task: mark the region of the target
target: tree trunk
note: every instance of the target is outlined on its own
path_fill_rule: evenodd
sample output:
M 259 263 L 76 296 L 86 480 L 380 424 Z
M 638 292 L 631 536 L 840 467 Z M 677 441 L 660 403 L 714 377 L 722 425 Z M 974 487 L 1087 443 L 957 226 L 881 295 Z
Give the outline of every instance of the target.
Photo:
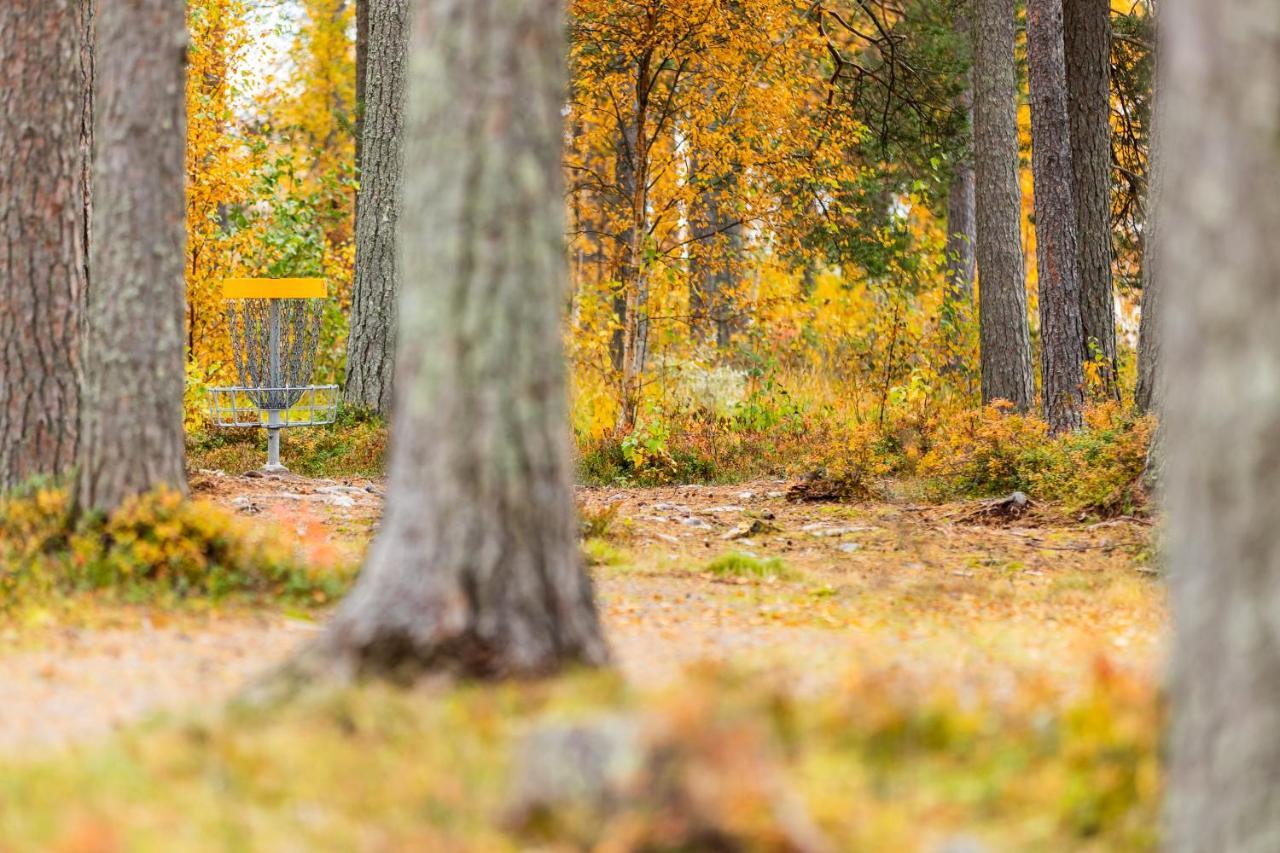
M 83 0 L 11 0 L 0 5 L 0 167 L 0 491 L 8 490 L 36 475 L 58 476 L 70 472 L 75 464 L 79 430 L 80 345 L 87 280 L 86 253 L 88 187 L 85 160 L 88 152 L 85 123 L 91 89 L 91 5 Z
M 1165 321 L 1167 382 L 1166 419 L 1169 571 L 1175 625 L 1166 847 L 1174 851 L 1272 851 L 1280 848 L 1280 656 L 1280 493 L 1275 484 L 1280 433 L 1280 247 L 1280 4 L 1265 0 L 1169 0 L 1161 8 L 1168 135 L 1160 268 L 1168 299 Z
M 391 411 L 394 371 L 397 296 L 399 288 L 396 241 L 401 191 L 405 61 L 408 33 L 408 0 L 385 0 L 374 4 L 369 13 L 369 85 L 366 89 L 363 157 L 357 226 L 355 277 L 353 288 L 344 398 L 349 405 L 376 410 L 385 416 Z
M 973 301 L 973 288 L 976 266 L 976 192 L 972 145 L 954 166 L 948 194 L 946 255 L 948 288 L 947 296 L 954 315 L 956 307 L 966 311 Z M 955 29 L 961 40 L 971 40 L 971 8 L 965 4 L 956 12 Z M 957 108 L 965 114 L 971 127 L 973 122 L 972 69 L 968 76 L 968 84 L 957 100 Z
M 1164 107 L 1166 100 L 1162 84 L 1157 80 L 1152 97 L 1152 113 L 1148 160 L 1148 185 L 1143 232 L 1142 290 L 1135 397 L 1135 406 L 1141 413 L 1158 412 L 1163 402 L 1164 372 L 1161 366 L 1162 336 L 1161 326 L 1163 275 L 1159 270 L 1162 248 L 1160 220 L 1163 205 L 1164 165 L 1164 138 L 1167 122 Z M 1162 72 L 1163 63 L 1157 51 L 1157 79 Z
M 370 0 L 355 0 L 356 39 L 355 44 L 355 94 L 356 100 L 354 137 L 356 170 L 357 176 L 363 175 L 363 143 L 366 102 L 368 46 L 369 40 L 369 10 Z
M 589 582 L 579 555 L 572 489 L 564 362 L 559 316 L 566 276 L 561 156 L 565 75 L 564 12 L 560 0 L 414 0 L 409 61 L 404 211 L 400 223 L 403 266 L 397 384 L 387 512 L 358 582 L 321 641 L 303 661 L 346 676 L 379 675 L 406 678 L 431 670 L 483 677 L 543 675 L 571 663 L 600 664 L 607 656 Z
M 1082 333 L 1075 210 L 1072 193 L 1072 172 L 1064 54 L 1062 0 L 1028 0 L 1027 11 L 1028 70 L 1031 101 L 1032 152 L 1041 338 L 1042 391 L 1044 415 L 1054 433 L 1077 428 L 1082 424 L 1084 338 Z
M 974 146 L 975 152 L 977 261 L 979 273 L 979 312 L 983 401 L 1007 400 L 1023 412 L 1030 408 L 1035 397 L 1020 227 L 1021 201 L 1018 174 L 1017 96 L 1014 56 L 1016 0 L 976 0 L 974 24 Z
M 974 168 L 970 162 L 962 161 L 955 165 L 948 195 L 946 256 L 947 262 L 948 300 L 958 307 L 967 307 L 973 302 L 973 286 L 976 264 L 976 190 Z
M 1081 322 L 1086 348 L 1085 357 L 1103 361 L 1106 394 L 1118 400 L 1116 329 L 1112 273 L 1110 186 L 1111 182 L 1110 97 L 1111 31 L 1109 0 L 1064 0 L 1064 37 L 1072 170 L 1072 187 L 1077 235 Z
M 184 194 L 185 112 L 184 72 L 186 37 L 183 5 L 163 0 L 101 0 L 97 16 L 96 92 L 94 133 L 92 243 L 90 250 L 93 284 L 87 304 L 81 443 L 78 476 L 78 504 L 84 510 L 112 510 L 124 499 L 162 484 L 185 490 L 182 419 L 185 207 Z

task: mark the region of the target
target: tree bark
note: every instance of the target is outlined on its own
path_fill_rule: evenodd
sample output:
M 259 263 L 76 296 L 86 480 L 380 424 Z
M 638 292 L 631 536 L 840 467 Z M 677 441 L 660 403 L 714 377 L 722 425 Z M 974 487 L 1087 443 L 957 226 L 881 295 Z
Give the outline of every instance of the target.
M 185 204 L 184 195 L 185 105 L 184 76 L 186 37 L 183 5 L 163 0 L 101 0 L 97 15 L 96 92 L 92 181 L 95 188 L 90 255 L 93 283 L 87 305 L 81 438 L 77 492 L 80 509 L 111 511 L 126 498 L 163 484 L 185 490 L 184 449 L 182 425 Z
M 355 95 L 356 99 L 355 110 L 355 130 L 354 135 L 356 170 L 357 176 L 362 175 L 363 163 L 363 142 L 366 102 L 368 45 L 369 41 L 369 12 L 370 0 L 355 0 L 356 39 L 355 44 Z
M 1280 445 L 1280 243 L 1280 5 L 1268 0 L 1169 0 L 1161 7 L 1163 91 L 1168 128 L 1160 271 L 1166 290 L 1166 413 L 1169 572 L 1175 625 L 1166 840 L 1171 851 L 1273 851 L 1280 845 L 1280 607 L 1280 493 L 1275 484 Z
M 1085 348 L 1082 327 L 1075 210 L 1072 193 L 1072 168 L 1064 53 L 1062 0 L 1027 0 L 1027 28 L 1029 87 L 1031 99 L 1032 151 L 1040 319 L 1043 411 L 1053 433 L 1078 428 L 1082 422 Z
M 974 24 L 974 134 L 976 189 L 977 261 L 979 273 L 979 313 L 983 403 L 1004 399 L 1023 412 L 1030 408 L 1035 396 L 1020 226 L 1021 200 L 1018 176 L 1017 96 L 1014 56 L 1016 0 L 976 0 Z
M 404 88 L 408 30 L 408 0 L 385 0 L 375 3 L 369 13 L 369 85 L 366 89 L 363 156 L 357 225 L 355 277 L 352 296 L 344 397 L 347 404 L 390 414 L 393 390 L 396 324 L 396 301 L 400 285 L 397 263 L 396 235 L 402 186 Z
M 0 5 L 0 166 L 0 491 L 8 490 L 37 475 L 57 476 L 69 473 L 75 465 L 79 431 L 80 348 L 87 281 L 88 143 L 85 120 L 91 109 L 92 73 L 91 57 L 92 5 L 86 0 L 15 0 Z
M 346 676 L 377 675 L 408 679 L 429 670 L 484 677 L 543 675 L 571 663 L 602 664 L 607 656 L 588 578 L 580 558 L 572 493 L 565 371 L 559 316 L 566 276 L 561 156 L 565 77 L 564 11 L 560 0 L 413 0 L 409 59 L 404 203 L 400 239 L 404 285 L 401 293 L 397 383 L 387 511 L 362 575 L 319 644 L 302 661 Z
M 1157 79 L 1152 96 L 1152 116 L 1148 158 L 1148 185 L 1143 232 L 1142 289 L 1135 397 L 1135 405 L 1139 412 L 1158 412 L 1163 402 L 1164 374 L 1161 363 L 1163 333 L 1161 329 L 1163 278 L 1160 268 L 1162 249 L 1161 224 L 1165 178 L 1164 153 L 1167 120 L 1164 107 L 1166 99 L 1160 79 L 1163 63 L 1157 52 Z
M 1064 0 L 1064 35 L 1072 172 L 1072 194 L 1075 207 L 1081 319 L 1086 359 L 1101 359 L 1106 393 L 1118 400 L 1117 352 L 1112 267 L 1110 186 L 1111 182 L 1110 76 L 1111 58 L 1110 0 Z

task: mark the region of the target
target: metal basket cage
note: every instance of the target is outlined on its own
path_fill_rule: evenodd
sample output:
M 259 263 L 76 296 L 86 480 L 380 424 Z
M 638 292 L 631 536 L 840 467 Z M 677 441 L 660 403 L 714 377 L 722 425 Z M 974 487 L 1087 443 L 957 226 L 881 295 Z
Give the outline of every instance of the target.
M 311 385 L 307 386 L 261 387 L 236 386 L 209 388 L 209 405 L 211 419 L 216 426 L 224 428 L 245 427 L 280 429 L 284 428 L 317 426 L 333 423 L 336 418 L 339 400 L 338 385 Z M 293 401 L 289 408 L 263 408 L 259 402 L 265 399 Z

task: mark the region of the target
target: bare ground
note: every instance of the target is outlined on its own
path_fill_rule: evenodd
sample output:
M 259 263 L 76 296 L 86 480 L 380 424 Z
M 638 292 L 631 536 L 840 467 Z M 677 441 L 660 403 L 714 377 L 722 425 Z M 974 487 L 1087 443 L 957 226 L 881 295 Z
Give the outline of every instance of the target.
M 902 504 L 791 504 L 785 498 L 786 483 L 765 481 L 739 485 L 640 489 L 580 488 L 578 500 L 589 518 L 614 507 L 606 535 L 615 563 L 592 570 L 617 663 L 641 690 L 662 685 L 685 668 L 706 661 L 726 664 L 793 691 L 855 690 L 869 674 L 893 673 L 896 683 L 976 692 L 995 703 L 1028 680 L 1068 694 L 1100 665 L 1157 678 L 1163 655 L 1166 617 L 1162 591 L 1144 567 L 1151 528 L 1137 518 L 1092 524 L 1040 517 L 995 521 L 976 516 L 972 505 L 921 507 Z M 159 711 L 215 709 L 251 677 L 283 660 L 320 628 L 313 620 L 241 611 L 192 617 L 137 618 L 127 627 L 96 629 L 41 628 L 38 644 L 0 635 L 0 750 L 44 749 L 81 741 Z M 239 513 L 272 521 L 318 560 L 358 560 L 381 514 L 382 484 L 368 480 L 318 481 L 292 477 L 237 477 L 202 471 L 192 478 L 195 493 Z M 705 571 L 708 559 L 731 550 L 786 561 L 787 579 L 720 578 Z

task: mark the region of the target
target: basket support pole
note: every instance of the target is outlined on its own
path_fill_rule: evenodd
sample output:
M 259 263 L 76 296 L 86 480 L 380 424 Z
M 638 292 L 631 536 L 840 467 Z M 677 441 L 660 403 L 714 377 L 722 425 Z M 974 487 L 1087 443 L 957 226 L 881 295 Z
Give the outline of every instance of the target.
M 281 350 L 280 308 L 278 299 L 269 299 L 269 382 L 272 389 L 279 389 L 283 383 L 280 366 Z M 268 411 L 268 458 L 264 470 L 270 472 L 282 472 L 287 470 L 280 462 L 281 410 L 271 407 Z M 279 390 L 274 390 L 267 393 L 268 403 L 276 403 L 272 398 L 281 394 Z

